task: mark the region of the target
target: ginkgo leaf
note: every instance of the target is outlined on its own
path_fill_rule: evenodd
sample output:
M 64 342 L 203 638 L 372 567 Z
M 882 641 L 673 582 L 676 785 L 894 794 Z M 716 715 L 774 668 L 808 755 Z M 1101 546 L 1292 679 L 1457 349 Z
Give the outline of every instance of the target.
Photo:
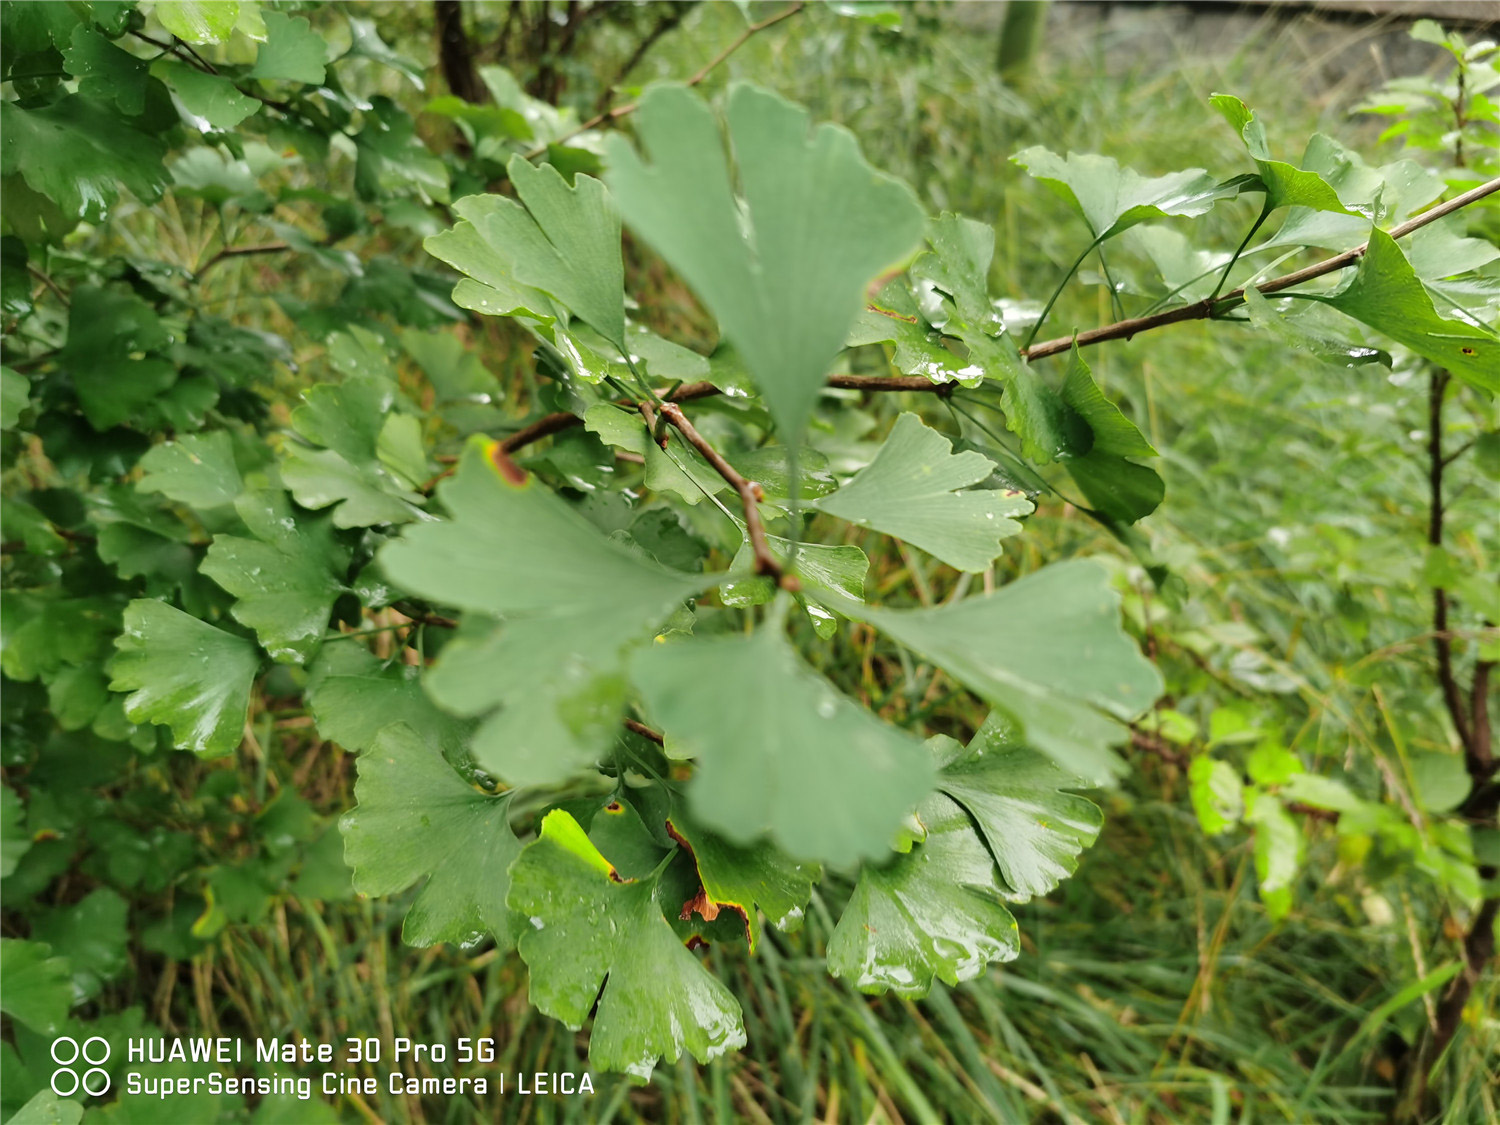
M 1374 363 L 1391 366 L 1391 356 L 1382 350 L 1334 338 L 1321 330 L 1307 313 L 1294 317 L 1283 313 L 1268 299 L 1252 286 L 1244 291 L 1245 308 L 1251 324 L 1268 336 L 1276 339 L 1293 349 L 1307 353 L 1325 362 L 1338 366 L 1351 367 Z M 1339 319 L 1316 305 L 1311 305 L 1311 312 L 1320 312 L 1331 321 Z M 1286 305 L 1295 304 L 1287 300 Z
M 312 30 L 310 23 L 306 18 L 275 11 L 266 11 L 263 15 L 266 37 L 258 51 L 255 63 L 248 76 L 252 78 L 292 81 L 316 86 L 324 83 L 327 46 L 322 37 Z
M 928 224 L 927 240 L 932 252 L 921 257 L 913 267 L 912 274 L 934 284 L 953 299 L 959 316 L 967 327 L 991 335 L 998 335 L 1004 325 L 988 296 L 989 275 L 994 253 L 994 230 L 988 224 L 951 213 L 945 212 Z
M 1237 132 L 1257 167 L 1265 195 L 1264 211 L 1268 212 L 1284 206 L 1293 206 L 1348 215 L 1362 212 L 1346 208 L 1335 189 L 1315 171 L 1299 168 L 1289 163 L 1272 159 L 1263 124 L 1242 100 L 1232 95 L 1214 94 L 1209 101 L 1225 118 Z
M 109 663 L 112 691 L 133 693 L 124 701 L 125 714 L 133 722 L 167 725 L 171 728 L 175 746 L 209 757 L 233 753 L 242 738 L 252 685 L 261 661 L 253 642 L 226 632 L 159 601 L 138 598 L 126 607 L 123 631 L 115 642 L 118 652 Z
M 941 793 L 932 793 L 918 806 L 917 815 L 926 836 L 883 866 L 867 864 L 827 946 L 828 971 L 866 992 L 890 992 L 909 997 L 926 996 L 936 978 L 953 985 L 977 976 L 991 962 L 1014 960 L 1020 951 L 1017 924 L 1005 904 L 994 860 L 963 808 Z
M 922 320 L 913 301 L 910 312 L 901 311 L 905 304 L 891 299 L 899 283 L 890 283 L 873 304 L 861 311 L 846 337 L 845 345 L 849 347 L 888 342 L 894 346 L 891 362 L 902 374 L 923 376 L 936 384 L 957 383 L 969 387 L 978 385 L 984 378 L 984 370 L 941 345 L 939 334 Z
M 949 439 L 924 424 L 916 414 L 903 413 L 872 461 L 839 490 L 813 503 L 819 510 L 863 527 L 869 527 L 907 541 L 962 571 L 983 572 L 1001 551 L 1000 540 L 1023 530 L 1014 517 L 1031 513 L 1034 505 L 1017 491 L 980 489 L 958 492 L 988 478 L 995 467 L 987 458 L 970 450 L 954 455 Z
M 427 250 L 467 275 L 483 289 L 468 296 L 479 298 L 479 311 L 506 314 L 519 307 L 531 310 L 545 320 L 557 319 L 558 309 L 553 300 L 592 327 L 615 348 L 626 350 L 620 218 L 602 182 L 583 174 L 570 187 L 552 165 L 534 166 L 517 154 L 507 167 L 521 202 L 499 195 L 475 195 L 458 200 L 452 207 L 464 222 L 426 241 Z
M 1372 229 L 1367 250 L 1350 282 L 1334 294 L 1317 298 L 1341 312 L 1373 328 L 1474 385 L 1493 394 L 1500 393 L 1500 337 L 1475 322 L 1445 318 L 1437 312 L 1432 299 L 1395 241 L 1382 230 Z
M 187 43 L 204 44 L 225 42 L 232 33 L 240 16 L 240 0 L 158 0 L 153 6 L 154 14 L 168 32 Z
M 807 113 L 769 92 L 738 84 L 727 98 L 728 138 L 738 176 L 738 196 L 715 115 L 699 97 L 681 86 L 657 86 L 646 93 L 634 118 L 645 158 L 619 135 L 606 139 L 607 180 L 627 223 L 677 270 L 708 307 L 761 388 L 787 444 L 796 444 L 833 361 L 860 310 L 869 281 L 913 251 L 922 230 L 922 210 L 908 187 L 869 168 L 850 132 L 826 123 L 810 131 Z
M 120 48 L 95 29 L 81 25 L 73 30 L 70 47 L 63 55 L 69 73 L 79 79 L 79 92 L 100 101 L 112 100 L 123 114 L 138 115 L 144 110 L 148 62 Z
M 750 636 L 694 638 L 640 650 L 631 662 L 630 674 L 651 715 L 680 754 L 697 759 L 697 770 L 687 790 L 691 811 L 698 820 L 735 843 L 748 844 L 766 832 L 791 855 L 842 865 L 883 851 L 902 817 L 930 787 L 931 769 L 919 742 L 856 705 L 803 664 L 781 634 L 774 617 Z
M 356 806 L 340 822 L 355 889 L 364 894 L 389 896 L 425 880 L 404 921 L 403 940 L 419 947 L 446 941 L 470 949 L 491 934 L 503 950 L 514 941 L 515 928 L 505 904 L 511 865 L 522 849 L 507 821 L 511 796 L 489 794 L 464 781 L 439 749 L 403 722 L 385 727 L 359 760 L 355 790 Z
M 1135 523 L 1157 509 L 1165 495 L 1165 483 L 1155 470 L 1126 458 L 1156 456 L 1156 451 L 1136 426 L 1101 392 L 1076 343 L 1071 352 L 1068 372 L 1060 395 L 1072 418 L 1080 420 L 1087 429 L 1087 450 L 1075 448 L 1064 464 L 1094 511 L 1126 524 Z
M 0 968 L 6 983 L 0 1002 L 0 1010 L 39 1034 L 52 1035 L 60 1029 L 74 1000 L 70 967 L 66 959 L 53 955 L 53 951 L 47 943 L 0 937 Z
M 530 972 L 529 998 L 541 1011 L 577 1030 L 597 1005 L 589 1046 L 590 1066 L 648 1079 L 660 1057 L 674 1063 L 685 1049 L 703 1064 L 746 1043 L 739 1006 L 726 987 L 687 950 L 666 919 L 657 898 L 660 873 L 641 880 L 623 880 L 567 811 L 555 810 L 545 816 L 538 839 L 526 847 L 512 866 L 508 906 L 520 917 L 518 949 Z
M 1119 625 L 1119 597 L 1109 586 L 1106 571 L 1093 561 L 1078 559 L 1048 566 L 992 593 L 929 609 L 905 610 L 877 609 L 827 593 L 829 604 L 852 619 L 866 621 L 940 667 L 1019 723 L 1025 743 L 1047 754 L 1070 774 L 1099 784 L 1122 772 L 1125 764 L 1108 747 L 1126 736 L 1121 722 L 1142 713 L 1161 692 L 1161 677 Z
M 50 199 L 67 219 L 99 222 L 108 214 L 123 187 L 144 204 L 154 203 L 170 181 L 163 163 L 167 147 L 161 138 L 131 127 L 116 113 L 79 95 L 71 95 L 45 106 L 24 108 L 9 99 L 0 103 L 0 175 L 19 173 L 32 190 Z
M 472 439 L 455 475 L 437 490 L 451 518 L 409 528 L 402 539 L 383 548 L 379 560 L 392 582 L 413 594 L 504 622 L 451 641 L 425 681 L 438 704 L 460 716 L 490 716 L 476 736 L 473 751 L 480 765 L 515 785 L 556 782 L 609 747 L 624 705 L 621 653 L 628 645 L 642 640 L 685 599 L 718 579 L 668 570 L 608 538 L 559 497 L 519 471 L 499 451 L 498 443 Z
M 254 630 L 263 647 L 277 662 L 304 664 L 321 644 L 334 602 L 347 588 L 343 580 L 349 563 L 349 550 L 335 539 L 328 517 L 297 518 L 281 490 L 251 490 L 240 495 L 234 507 L 255 539 L 224 535 L 216 536 L 199 570 L 238 599 L 230 610 L 237 621 Z
M 186 65 L 168 60 L 159 60 L 151 66 L 169 85 L 184 109 L 206 122 L 214 129 L 222 131 L 232 130 L 262 107 L 261 101 L 241 93 L 227 77 L 207 73 Z
M 352 751 L 367 751 L 384 728 L 399 721 L 407 724 L 426 745 L 437 747 L 450 762 L 458 763 L 467 757 L 472 724 L 440 710 L 422 688 L 420 670 L 401 663 L 384 664 L 367 650 L 353 645 L 326 646 L 312 671 L 314 679 L 306 692 L 320 736 Z M 336 651 L 341 654 L 336 667 L 330 667 L 326 656 Z
M 1368 165 L 1358 154 L 1320 132 L 1310 139 L 1301 161 L 1301 168 L 1322 178 L 1348 208 L 1358 207 L 1360 214 L 1343 214 L 1300 206 L 1292 207 L 1278 232 L 1258 248 L 1295 245 L 1344 250 L 1368 240 L 1371 219 L 1384 224 L 1399 221 L 1439 197 L 1444 189 L 1442 178 L 1408 158 L 1377 168 Z
M 325 449 L 292 448 L 283 456 L 282 478 L 299 505 L 316 510 L 333 507 L 333 525 L 343 528 L 407 522 L 425 517 L 421 496 L 385 464 L 380 455 L 381 434 L 388 423 L 396 403 L 394 387 L 382 378 L 360 377 L 337 384 L 317 384 L 306 393 L 304 403 L 291 413 L 292 428 L 304 439 Z
M 634 453 L 642 458 L 645 472 L 644 485 L 653 492 L 670 492 L 692 505 L 729 487 L 725 479 L 694 450 L 681 441 L 671 441 L 670 452 L 655 443 L 641 415 L 610 403 L 597 403 L 584 411 L 584 427 L 610 446 Z
M 694 913 L 711 922 L 727 910 L 742 918 L 750 951 L 755 951 L 760 931 L 759 913 L 763 911 L 775 927 L 788 933 L 798 928 L 820 871 L 817 865 L 799 862 L 768 841 L 759 841 L 746 846 L 736 845 L 701 826 L 683 810 L 675 810 L 667 825 L 672 835 L 690 854 L 701 882 L 701 895 L 683 906 L 684 913 Z
M 614 345 L 626 348 L 620 217 L 602 183 L 590 176 L 578 175 L 570 187 L 551 164 L 533 165 L 518 154 L 507 164 L 507 172 L 524 207 L 495 208 L 482 228 L 493 243 L 504 246 L 515 262 L 516 275 L 522 283 L 551 294 Z M 457 206 L 458 214 L 475 222 L 475 217 Z
M 1036 145 L 1015 155 L 1012 160 L 1073 205 L 1085 219 L 1097 242 L 1104 241 L 1141 222 L 1173 216 L 1196 216 L 1208 212 L 1218 200 L 1237 196 L 1244 186 L 1238 181 L 1218 182 L 1201 169 L 1188 169 L 1153 178 L 1143 177 L 1130 168 L 1122 169 L 1115 159 L 1101 155 L 1069 153 L 1065 158 Z
M 992 713 L 965 749 L 948 755 L 938 775 L 937 788 L 966 809 L 990 850 L 1002 875 L 1007 898 L 1020 903 L 1049 892 L 1076 870 L 1079 854 L 1094 842 L 1102 826 L 1102 813 L 1092 801 L 1065 790 L 1084 786 L 1077 777 L 1060 768 L 1053 760 L 1021 744 L 1015 722 L 1003 712 Z
M 218 430 L 199 434 L 189 434 L 153 447 L 139 461 L 143 474 L 136 487 L 143 492 L 158 492 L 173 500 L 200 509 L 210 509 L 232 504 L 243 490 L 243 481 L 234 456 L 233 440 L 227 431 Z

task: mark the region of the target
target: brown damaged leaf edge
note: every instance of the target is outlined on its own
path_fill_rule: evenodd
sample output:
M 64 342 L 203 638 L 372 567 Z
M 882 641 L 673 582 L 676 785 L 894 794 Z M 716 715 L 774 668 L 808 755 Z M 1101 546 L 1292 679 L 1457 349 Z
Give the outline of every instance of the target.
M 530 474 L 513 460 L 504 448 L 501 442 L 493 441 L 488 443 L 486 451 L 490 463 L 507 483 L 515 487 L 525 487 L 530 479 Z
M 690 843 L 677 830 L 669 818 L 665 824 L 668 834 L 686 853 L 699 873 L 700 887 L 696 894 L 684 902 L 678 919 L 686 921 L 696 912 L 706 921 L 715 921 L 721 912 L 727 909 L 739 914 L 745 929 L 746 938 L 750 951 L 754 952 L 754 939 L 746 906 L 730 901 L 719 901 L 710 896 L 702 882 L 701 872 L 698 868 L 695 852 Z M 688 948 L 693 948 L 691 941 Z

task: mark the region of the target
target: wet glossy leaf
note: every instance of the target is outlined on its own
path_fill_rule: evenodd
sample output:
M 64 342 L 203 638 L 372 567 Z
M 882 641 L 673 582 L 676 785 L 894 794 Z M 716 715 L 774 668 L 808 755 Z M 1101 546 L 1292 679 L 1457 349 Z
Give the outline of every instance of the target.
M 634 119 L 645 158 L 619 136 L 607 138 L 608 181 L 626 221 L 678 271 L 709 308 L 759 384 L 788 444 L 797 442 L 831 364 L 860 310 L 868 282 L 914 249 L 922 228 L 922 211 L 908 187 L 874 172 L 864 161 L 851 134 L 827 123 L 810 131 L 806 112 L 765 91 L 739 84 L 728 97 L 727 120 L 743 213 L 715 117 L 704 101 L 680 86 L 658 86 L 647 92 Z
M 450 643 L 426 683 L 437 703 L 460 716 L 490 716 L 475 738 L 475 758 L 485 768 L 515 784 L 542 784 L 559 780 L 606 749 L 617 731 L 624 701 L 619 659 L 624 648 L 643 640 L 683 600 L 715 580 L 665 569 L 600 534 L 588 521 L 532 477 L 517 483 L 504 474 L 517 470 L 491 460 L 498 447 L 479 438 L 471 442 L 456 475 L 438 488 L 451 519 L 409 529 L 402 539 L 381 551 L 381 565 L 395 584 L 424 598 L 503 620 L 503 625 Z
M 315 32 L 306 18 L 275 11 L 266 11 L 263 15 L 266 37 L 259 49 L 249 77 L 266 80 L 283 80 L 318 86 L 324 82 L 327 48 L 322 37 Z
M 78 1101 L 62 1098 L 49 1088 L 37 1093 L 8 1119 L 7 1125 L 79 1125 L 85 1109 Z
M 1390 367 L 1391 355 L 1378 349 L 1334 338 L 1311 323 L 1308 317 L 1294 317 L 1278 309 L 1273 303 L 1252 287 L 1246 290 L 1244 296 L 1246 311 L 1253 326 L 1296 350 L 1305 352 L 1325 362 L 1341 367 L 1353 367 L 1374 363 Z
M 1342 214 L 1365 213 L 1345 207 L 1333 187 L 1316 172 L 1271 158 L 1263 124 L 1242 100 L 1232 95 L 1214 94 L 1209 101 L 1225 118 L 1240 136 L 1257 167 L 1265 193 L 1264 209 L 1268 212 L 1286 205 Z
M 124 630 L 115 642 L 118 652 L 109 665 L 111 690 L 132 693 L 125 701 L 125 712 L 133 722 L 169 725 L 176 746 L 209 757 L 232 753 L 241 741 L 253 681 L 261 662 L 253 642 L 226 632 L 159 601 L 142 599 L 131 602 L 125 611 Z
M 119 110 L 126 115 L 139 115 L 145 107 L 147 62 L 120 48 L 95 29 L 79 25 L 73 32 L 69 49 L 63 55 L 69 73 L 79 79 L 78 89 L 81 94 L 99 102 L 113 101 Z
M 1012 960 L 1020 953 L 1016 922 L 1004 903 L 995 862 L 963 808 L 939 792 L 927 796 L 916 810 L 926 836 L 882 867 L 867 863 L 827 948 L 828 971 L 866 992 L 892 992 L 904 996 L 926 996 L 936 978 L 953 985 L 976 976 L 991 962 Z
M 1015 723 L 1005 713 L 992 713 L 968 745 L 942 765 L 937 788 L 968 811 L 994 857 L 1003 878 L 1007 898 L 1020 903 L 1051 891 L 1076 870 L 1080 853 L 1094 842 L 1102 826 L 1102 816 L 1096 804 L 1067 790 L 1083 787 L 1084 783 L 1020 741 Z
M 1118 596 L 1110 589 L 1105 571 L 1095 563 L 1081 559 L 1050 565 L 991 594 L 931 609 L 907 610 L 876 609 L 833 597 L 828 604 L 852 618 L 868 622 L 937 665 L 1018 722 L 1024 743 L 1046 753 L 1070 774 L 1097 784 L 1123 771 L 1123 762 L 1107 747 L 1126 736 L 1121 721 L 1138 716 L 1161 692 L 1160 676 L 1120 628 Z
M 333 507 L 333 525 L 343 528 L 407 522 L 423 517 L 420 496 L 412 490 L 415 483 L 392 471 L 380 456 L 380 437 L 395 405 L 394 387 L 381 378 L 352 378 L 341 384 L 319 384 L 306 393 L 304 404 L 291 413 L 292 428 L 307 441 L 327 448 L 312 450 L 295 446 L 286 453 L 281 475 L 298 504 L 314 510 Z
M 702 885 L 702 897 L 682 907 L 711 922 L 727 911 L 741 917 L 752 953 L 759 939 L 761 911 L 779 929 L 788 933 L 798 928 L 820 870 L 816 865 L 797 862 L 770 842 L 760 841 L 747 846 L 736 845 L 699 825 L 682 810 L 674 813 L 668 824 L 672 833 L 690 851 Z
M 142 457 L 139 464 L 144 473 L 136 485 L 143 492 L 158 492 L 173 500 L 201 509 L 210 509 L 232 504 L 243 490 L 243 481 L 235 459 L 232 437 L 225 430 L 190 435 L 155 446 Z
M 177 380 L 177 370 L 167 358 L 152 353 L 167 346 L 171 338 L 150 305 L 137 296 L 117 290 L 84 286 L 74 291 L 69 312 L 68 338 L 60 358 L 72 371 L 74 387 L 85 417 L 96 430 L 104 430 L 124 422 L 151 403 Z
M 158 72 L 170 86 L 184 109 L 216 130 L 231 130 L 260 109 L 262 102 L 240 92 L 228 78 L 220 75 L 211 75 L 184 64 L 161 61 L 153 64 L 153 71 Z
M 507 822 L 511 796 L 486 793 L 465 781 L 445 759 L 441 747 L 425 740 L 409 725 L 398 723 L 383 728 L 358 763 L 359 777 L 355 787 L 356 807 L 341 820 L 346 860 L 354 872 L 354 888 L 365 895 L 397 894 L 420 880 L 424 883 L 406 916 L 402 937 L 408 944 L 424 946 L 446 941 L 470 949 L 490 934 L 503 949 L 514 940 L 515 927 L 504 903 L 510 886 L 508 870 L 522 848 Z
M 1436 310 L 1433 301 L 1396 243 L 1379 229 L 1371 231 L 1369 246 L 1350 282 L 1335 294 L 1319 299 L 1414 351 L 1475 386 L 1492 393 L 1500 392 L 1500 340 L 1493 331 L 1467 321 L 1442 317 Z
M 158 199 L 169 180 L 162 162 L 167 148 L 162 140 L 127 126 L 116 113 L 77 94 L 43 107 L 24 109 L 9 100 L 0 103 L 0 174 L 20 174 L 30 188 L 51 200 L 67 218 L 98 222 L 113 207 L 122 186 L 146 204 Z
M 659 1058 L 675 1062 L 685 1050 L 704 1063 L 746 1043 L 739 1007 L 728 990 L 688 952 L 667 921 L 657 897 L 659 875 L 624 883 L 568 813 L 557 809 L 545 817 L 538 840 L 526 847 L 511 869 L 510 908 L 520 917 L 518 947 L 530 971 L 529 998 L 540 1010 L 577 1030 L 598 1002 L 589 1045 L 589 1061 L 594 1068 L 626 1071 L 640 1080 L 648 1079 Z
M 836 492 L 814 503 L 819 510 L 864 527 L 869 527 L 907 541 L 962 571 L 983 572 L 1001 551 L 1000 540 L 1020 533 L 1022 525 L 1013 518 L 1031 513 L 1034 505 L 1018 492 L 984 489 L 958 491 L 988 479 L 995 466 L 986 457 L 971 451 L 954 454 L 949 440 L 924 424 L 916 414 L 904 413 L 872 461 Z
M 240 0 L 157 0 L 153 7 L 154 14 L 168 32 L 190 44 L 223 43 L 233 32 L 240 15 Z
M 632 659 L 630 672 L 651 716 L 681 755 L 697 758 L 697 770 L 687 792 L 695 818 L 733 842 L 748 844 L 766 832 L 791 855 L 842 865 L 883 851 L 901 818 L 930 787 L 931 769 L 919 742 L 853 703 L 805 666 L 773 623 L 746 637 L 697 638 L 643 649 Z
M 653 440 L 641 415 L 609 403 L 598 403 L 588 408 L 584 415 L 584 427 L 610 446 L 634 453 L 644 460 L 645 488 L 655 492 L 670 492 L 691 505 L 727 488 L 729 484 L 698 453 L 678 438 L 670 440 L 669 450 L 665 450 Z
M 484 301 L 466 301 L 455 289 L 455 301 L 488 313 L 502 306 L 525 307 L 552 317 L 557 311 L 549 300 L 536 300 L 536 294 L 546 294 L 591 326 L 617 348 L 626 349 L 620 218 L 600 181 L 580 174 L 570 188 L 554 166 L 535 166 L 516 155 L 507 167 L 521 202 L 499 195 L 470 196 L 457 201 L 453 208 L 463 221 L 451 230 L 426 240 L 427 250 L 464 273 L 491 295 Z
M 256 490 L 243 493 L 235 502 L 235 508 L 255 539 L 224 535 L 216 536 L 199 570 L 237 598 L 231 612 L 240 623 L 254 630 L 263 647 L 277 662 L 305 664 L 322 642 L 334 601 L 346 590 L 344 579 L 350 552 L 335 539 L 328 517 L 295 517 L 283 491 Z
M 48 1035 L 55 1033 L 66 1019 L 73 1000 L 70 966 L 64 958 L 54 956 L 50 947 L 43 942 L 4 938 L 0 940 L 0 976 L 4 977 L 5 987 L 0 996 L 0 1010 L 39 1034 Z
M 1152 178 L 1143 177 L 1130 168 L 1121 168 L 1115 159 L 1101 155 L 1070 153 L 1064 158 L 1041 147 L 1030 147 L 1011 158 L 1073 206 L 1083 215 L 1097 242 L 1108 239 L 1141 222 L 1173 216 L 1196 216 L 1208 212 L 1218 200 L 1237 196 L 1242 186 L 1235 181 L 1220 184 L 1201 169 L 1190 169 Z

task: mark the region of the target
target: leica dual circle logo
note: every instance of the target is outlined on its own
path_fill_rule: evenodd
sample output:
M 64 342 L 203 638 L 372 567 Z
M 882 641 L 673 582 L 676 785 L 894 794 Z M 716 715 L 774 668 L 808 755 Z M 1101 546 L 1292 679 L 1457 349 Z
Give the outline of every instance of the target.
M 109 1074 L 102 1066 L 110 1058 L 111 1046 L 102 1036 L 93 1036 L 80 1043 L 72 1037 L 64 1036 L 54 1040 L 51 1049 L 52 1060 L 58 1065 L 51 1078 L 51 1090 L 60 1097 L 70 1097 L 79 1092 L 92 1096 L 101 1096 L 109 1090 L 111 1082 Z

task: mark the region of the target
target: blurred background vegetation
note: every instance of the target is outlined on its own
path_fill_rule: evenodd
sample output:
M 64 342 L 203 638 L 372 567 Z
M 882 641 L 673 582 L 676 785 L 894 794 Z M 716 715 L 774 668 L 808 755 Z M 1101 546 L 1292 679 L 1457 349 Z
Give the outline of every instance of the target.
M 1427 640 L 1432 609 L 1421 573 L 1427 513 L 1426 381 L 1399 357 L 1393 370 L 1333 366 L 1233 325 L 1190 323 L 1090 354 L 1096 376 L 1163 452 L 1168 500 L 1142 527 L 1150 553 L 1183 580 L 1175 600 L 1163 600 L 1119 543 L 1060 501 L 1045 502 L 1005 562 L 1013 574 L 1080 551 L 1111 556 L 1132 587 L 1130 622 L 1168 679 L 1166 716 L 1138 734 L 1128 783 L 1104 797 L 1106 830 L 1057 895 L 1016 908 L 1024 945 L 1020 960 L 919 1002 L 866 998 L 825 974 L 820 952 L 842 903 L 818 897 L 800 935 L 771 934 L 755 959 L 709 954 L 743 1003 L 750 1047 L 710 1065 L 666 1068 L 644 1089 L 604 1075 L 593 1099 L 343 1097 L 332 1112 L 268 1098 L 255 1120 L 461 1123 L 478 1120 L 1231 1122 L 1382 1121 L 1435 998 L 1428 974 L 1452 957 L 1469 921 L 1434 851 L 1379 860 L 1315 814 L 1302 825 L 1307 850 L 1286 917 L 1273 919 L 1256 895 L 1250 833 L 1204 834 L 1190 800 L 1187 763 L 1210 739 L 1271 733 L 1308 765 L 1394 797 L 1417 790 L 1410 755 L 1450 749 Z M 39 838 L 5 886 L 6 932 L 89 944 L 97 978 L 73 1026 L 113 1036 L 150 1025 L 181 1035 L 497 1037 L 507 1072 L 584 1070 L 583 1040 L 529 1009 L 520 962 L 485 950 L 409 949 L 399 939 L 406 901 L 354 898 L 331 822 L 351 806 L 352 759 L 313 736 L 310 717 L 277 701 L 272 685 L 238 761 L 203 763 L 177 753 L 140 766 L 127 799 L 82 740 L 54 766 L 111 813 L 90 834 Z M 1408 37 L 1409 20 L 1207 5 L 913 3 L 851 12 L 815 4 L 747 39 L 704 79 L 707 90 L 749 78 L 854 131 L 872 163 L 911 182 L 931 212 L 954 209 L 997 227 L 992 290 L 1019 303 L 1043 299 L 1081 243 L 1072 213 L 1008 161 L 1027 144 L 1107 154 L 1149 176 L 1187 166 L 1237 170 L 1241 144 L 1205 104 L 1211 91 L 1236 92 L 1268 120 L 1273 148 L 1292 155 L 1320 129 L 1377 163 L 1396 155 L 1382 119 L 1353 112 L 1390 78 L 1442 71 L 1444 52 Z M 301 158 L 266 169 L 183 159 L 165 199 L 72 235 L 71 249 L 165 261 L 189 279 L 196 307 L 288 343 L 274 359 L 273 418 L 327 365 L 327 331 L 431 299 L 430 321 L 477 353 L 511 404 L 532 401 L 528 348 L 491 323 L 460 319 L 420 238 L 446 225 L 441 207 L 394 204 L 370 222 L 350 199 L 353 157 L 336 143 L 325 161 Z M 370 23 L 409 70 L 365 61 L 339 74 L 361 100 L 383 94 L 408 111 L 430 150 L 461 153 L 484 141 L 442 97 L 489 104 L 498 65 L 531 95 L 588 119 L 657 79 L 691 77 L 780 7 L 771 4 L 334 3 L 304 11 L 332 43 L 350 41 L 349 15 Z M 1436 1121 L 1497 1121 L 1500 1033 L 1493 971 L 1481 980 L 1436 1082 Z M 829 673 L 895 721 L 929 718 L 976 726 L 983 713 L 960 697 L 911 698 L 872 669 L 858 627 L 846 634 Z M 187 848 L 211 874 L 206 895 L 119 877 L 137 928 L 115 940 L 104 918 L 80 909 L 105 864 L 152 866 L 171 848 Z M 1495 487 L 1468 458 L 1452 465 L 1449 548 L 1493 576 Z M 711 328 L 679 281 L 641 253 L 628 258 L 645 318 L 670 338 L 702 346 Z M 48 1067 L 40 1037 L 16 1025 L 4 1051 L 0 1114 L 12 1114 Z M 871 556 L 877 590 L 914 580 L 934 600 L 947 596 L 958 576 L 889 545 Z M 1059 331 L 1115 320 L 1109 288 L 1084 277 L 1053 313 Z M 254 863 L 275 866 L 283 838 L 300 841 L 274 893 L 237 896 L 232 873 Z M 1255 213 L 1242 202 L 1200 220 L 1201 242 L 1232 248 Z M 1468 393 L 1449 419 L 1454 446 L 1496 426 L 1495 407 Z M 250 1110 L 203 1101 L 173 1120 L 231 1119 Z M 164 831 L 112 841 L 101 825 L 132 820 Z M 485 189 L 472 161 L 452 196 Z

